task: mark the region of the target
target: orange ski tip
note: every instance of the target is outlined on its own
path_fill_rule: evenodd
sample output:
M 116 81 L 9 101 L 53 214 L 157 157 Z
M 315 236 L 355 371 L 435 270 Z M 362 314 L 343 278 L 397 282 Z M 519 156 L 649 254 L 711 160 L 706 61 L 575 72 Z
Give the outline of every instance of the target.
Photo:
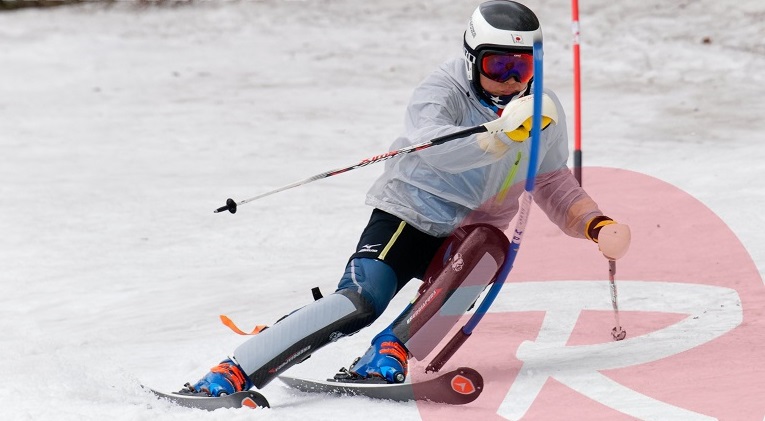
M 268 326 L 265 325 L 258 325 L 249 333 L 246 332 L 240 329 L 228 316 L 224 315 L 219 315 L 220 319 L 222 323 L 234 332 L 240 335 L 254 335 L 259 333 Z

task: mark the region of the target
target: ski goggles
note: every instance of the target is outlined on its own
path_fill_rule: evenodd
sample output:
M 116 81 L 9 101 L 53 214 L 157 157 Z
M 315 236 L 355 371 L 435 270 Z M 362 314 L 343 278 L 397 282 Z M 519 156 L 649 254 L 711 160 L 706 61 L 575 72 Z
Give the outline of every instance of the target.
M 533 76 L 533 54 L 525 52 L 514 52 L 486 50 L 479 54 L 479 72 L 486 77 L 497 82 L 506 82 L 512 78 L 516 80 L 520 83 L 528 83 Z

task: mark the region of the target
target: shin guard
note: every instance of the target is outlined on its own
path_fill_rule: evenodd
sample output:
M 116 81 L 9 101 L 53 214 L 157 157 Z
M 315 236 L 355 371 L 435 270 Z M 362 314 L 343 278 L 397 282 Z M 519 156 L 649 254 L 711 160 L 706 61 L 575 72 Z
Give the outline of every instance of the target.
M 234 358 L 248 376 L 254 386 L 260 389 L 289 367 L 304 360 L 312 353 L 325 345 L 338 339 L 343 336 L 351 335 L 368 325 L 376 318 L 373 306 L 357 292 L 346 289 L 320 299 L 292 313 L 269 328 L 264 330 L 241 345 L 234 351 Z
M 430 353 L 469 308 L 473 305 L 487 285 L 493 282 L 499 269 L 504 261 L 509 242 L 507 236 L 497 228 L 483 223 L 458 229 L 444 244 L 427 271 L 417 297 L 389 327 L 394 335 L 404 344 L 411 355 L 418 359 L 422 359 Z

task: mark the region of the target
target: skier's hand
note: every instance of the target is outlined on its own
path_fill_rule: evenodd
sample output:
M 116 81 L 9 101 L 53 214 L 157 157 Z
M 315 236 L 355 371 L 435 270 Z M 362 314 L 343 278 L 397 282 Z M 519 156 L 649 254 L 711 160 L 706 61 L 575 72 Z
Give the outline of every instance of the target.
M 482 133 L 477 136 L 477 143 L 481 149 L 498 157 L 500 157 L 508 151 L 510 146 L 504 141 L 499 137 L 502 136 L 498 133 L 496 134 Z
M 532 130 L 533 122 L 533 96 L 526 96 L 512 101 L 504 108 L 501 118 L 486 124 L 488 132 L 477 136 L 477 142 L 482 149 L 490 153 L 501 155 L 505 153 L 513 142 L 522 142 L 528 139 Z M 545 94 L 542 98 L 542 130 L 546 129 L 551 123 L 556 123 L 558 118 L 557 109 L 551 98 Z
M 610 260 L 617 260 L 623 257 L 628 251 L 631 240 L 631 234 L 629 226 L 625 224 L 620 224 L 605 216 L 600 216 L 594 218 L 587 223 L 585 233 L 587 237 L 597 243 L 601 252 Z
M 529 95 L 509 102 L 505 107 L 500 118 L 502 130 L 511 140 L 518 142 L 524 141 L 529 137 L 532 130 L 532 126 L 534 110 L 534 95 Z M 542 94 L 542 131 L 546 128 L 553 122 L 557 122 L 558 118 L 557 107 L 551 98 L 547 94 Z

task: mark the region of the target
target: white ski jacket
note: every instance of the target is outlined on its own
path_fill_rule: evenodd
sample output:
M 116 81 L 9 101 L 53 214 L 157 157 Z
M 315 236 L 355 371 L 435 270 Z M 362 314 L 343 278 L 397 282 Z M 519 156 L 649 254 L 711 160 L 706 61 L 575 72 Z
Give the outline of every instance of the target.
M 505 231 L 519 208 L 518 199 L 523 190 L 528 164 L 531 141 L 514 142 L 501 133 L 501 140 L 510 148 L 503 155 L 491 154 L 480 147 L 474 135 L 393 158 L 386 162 L 384 172 L 369 190 L 366 203 L 397 216 L 425 233 L 440 237 L 446 237 L 459 226 L 474 223 L 489 223 Z M 491 121 L 499 116 L 478 100 L 468 81 L 463 58 L 456 58 L 445 63 L 422 82 L 414 91 L 406 112 L 403 134 L 392 143 L 391 151 Z M 578 183 L 567 166 L 568 142 L 564 109 L 552 91 L 545 90 L 557 106 L 558 122 L 542 131 L 534 200 L 553 222 L 570 236 L 584 238 L 585 224 L 592 218 L 603 214 Z

